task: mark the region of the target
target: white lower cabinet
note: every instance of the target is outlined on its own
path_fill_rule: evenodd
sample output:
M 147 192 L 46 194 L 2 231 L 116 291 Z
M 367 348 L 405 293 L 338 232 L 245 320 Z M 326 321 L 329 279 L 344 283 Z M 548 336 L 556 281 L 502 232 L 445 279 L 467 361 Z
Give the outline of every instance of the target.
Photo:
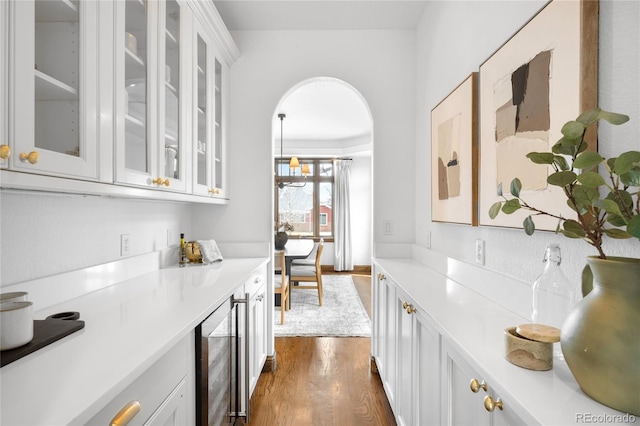
M 397 287 L 396 292 L 396 307 L 398 330 L 397 335 L 399 340 L 397 345 L 398 355 L 398 388 L 396 394 L 396 418 L 399 425 L 435 425 L 440 423 L 439 408 L 440 393 L 438 387 L 440 366 L 439 362 L 440 342 L 440 336 L 426 313 L 420 311 L 406 293 Z
M 266 360 L 267 355 L 266 340 L 267 309 L 266 308 L 266 285 L 263 280 L 263 283 L 255 293 L 251 296 L 249 305 L 250 313 L 250 342 L 249 385 L 250 396 L 252 395 L 257 383 Z
M 527 424 L 517 415 L 517 408 L 512 402 L 503 399 L 499 393 L 491 387 L 491 383 L 483 378 L 483 372 L 471 365 L 450 343 L 443 341 L 442 346 L 442 425 L 471 425 L 475 426 L 488 425 L 510 425 L 514 426 Z
M 397 340 L 395 291 L 396 287 L 395 283 L 387 277 L 383 270 L 379 270 L 377 275 L 377 280 L 375 284 L 377 288 L 373 303 L 375 307 L 374 319 L 379 314 L 380 318 L 374 321 L 377 325 L 377 331 L 375 331 L 373 340 L 377 342 L 378 350 L 375 358 L 378 370 L 383 386 L 391 407 L 395 407 L 396 393 L 397 389 L 396 370 Z
M 139 425 L 187 425 L 188 411 L 192 409 L 187 390 L 189 383 L 187 379 L 188 363 L 193 361 L 193 350 L 190 346 L 189 338 L 185 337 L 143 373 L 132 383 L 122 391 L 86 424 L 91 425 L 116 424 Z

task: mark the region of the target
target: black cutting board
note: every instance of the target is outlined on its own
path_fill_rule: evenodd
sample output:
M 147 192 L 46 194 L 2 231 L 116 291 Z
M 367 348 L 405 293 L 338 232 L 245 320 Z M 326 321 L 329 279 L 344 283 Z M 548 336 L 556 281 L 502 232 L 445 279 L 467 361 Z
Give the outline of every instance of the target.
M 25 345 L 13 349 L 5 350 L 0 352 L 0 368 L 44 347 L 74 332 L 84 328 L 84 321 L 78 320 L 46 319 L 44 320 L 34 320 L 34 336 L 32 341 Z

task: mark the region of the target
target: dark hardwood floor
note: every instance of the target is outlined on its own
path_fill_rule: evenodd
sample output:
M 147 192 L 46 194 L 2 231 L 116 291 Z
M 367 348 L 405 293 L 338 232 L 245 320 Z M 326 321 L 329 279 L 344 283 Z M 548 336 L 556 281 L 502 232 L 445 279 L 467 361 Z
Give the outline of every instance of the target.
M 250 425 L 392 425 L 396 423 L 378 375 L 370 372 L 370 338 L 352 337 L 276 337 L 275 344 L 277 359 L 277 371 L 262 373 L 252 398 Z M 354 282 L 367 312 L 371 318 L 370 275 L 353 275 Z

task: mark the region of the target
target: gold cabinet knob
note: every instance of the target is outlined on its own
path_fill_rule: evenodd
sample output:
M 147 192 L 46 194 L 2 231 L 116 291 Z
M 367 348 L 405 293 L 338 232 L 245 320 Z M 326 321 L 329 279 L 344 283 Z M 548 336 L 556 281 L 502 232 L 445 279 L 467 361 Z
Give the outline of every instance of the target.
M 386 276 L 384 274 L 380 273 L 378 273 L 378 279 L 381 280 L 385 280 L 386 278 Z
M 126 425 L 137 415 L 141 408 L 140 401 L 131 401 L 117 413 L 110 423 L 111 426 L 122 426 Z
M 402 307 L 406 310 L 409 305 L 406 301 L 403 301 Z
M 500 398 L 499 398 L 494 401 L 491 397 L 491 396 L 487 395 L 484 399 L 484 406 L 487 411 L 492 412 L 493 412 L 495 408 L 500 408 L 498 409 L 503 410 L 503 404 Z
M 211 188 L 210 190 L 209 188 L 209 193 L 212 194 L 216 195 L 220 194 L 220 189 L 216 188 Z
M 407 304 L 407 306 L 405 307 L 407 314 L 411 314 L 416 312 L 416 308 L 411 304 Z
M 486 392 L 487 390 L 487 386 L 485 382 L 485 381 L 480 382 L 475 378 L 473 378 L 470 382 L 470 387 L 471 391 L 475 393 L 479 392 L 480 388 Z
M 0 145 L 0 158 L 5 160 L 8 159 L 11 154 L 11 150 L 9 146 L 7 145 Z
M 23 152 L 24 153 L 20 153 L 20 160 L 23 162 L 28 162 L 31 164 L 35 164 L 38 162 L 39 156 L 38 152 L 34 151 L 32 151 L 27 154 Z
M 162 185 L 166 186 L 164 187 L 169 187 L 170 183 L 170 181 L 168 178 L 163 180 L 161 177 L 159 177 L 157 178 L 152 180 L 152 184 L 153 183 L 159 186 Z

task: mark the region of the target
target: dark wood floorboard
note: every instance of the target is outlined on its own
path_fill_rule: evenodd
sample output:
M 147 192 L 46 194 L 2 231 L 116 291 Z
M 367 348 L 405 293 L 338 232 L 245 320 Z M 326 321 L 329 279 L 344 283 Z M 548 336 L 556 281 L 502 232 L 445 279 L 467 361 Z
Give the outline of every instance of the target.
M 370 372 L 370 338 L 352 337 L 276 337 L 275 344 L 277 359 L 277 371 L 262 373 L 252 397 L 250 425 L 311 425 L 315 426 L 334 425 L 396 425 L 395 420 L 378 375 Z M 371 318 L 371 277 L 367 275 L 353 275 L 354 283 L 367 312 Z

